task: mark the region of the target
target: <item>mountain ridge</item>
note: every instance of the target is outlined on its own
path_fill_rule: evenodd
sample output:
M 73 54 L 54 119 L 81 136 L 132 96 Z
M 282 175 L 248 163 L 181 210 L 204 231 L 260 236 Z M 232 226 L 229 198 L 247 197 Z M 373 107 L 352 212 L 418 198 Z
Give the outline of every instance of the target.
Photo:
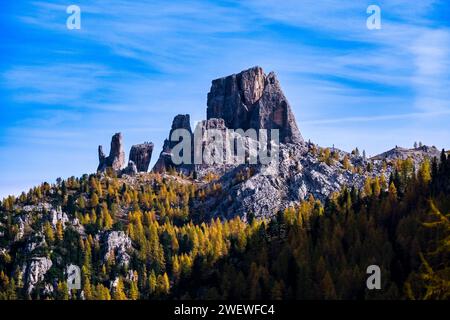
M 207 119 L 199 122 L 193 131 L 191 127 L 189 114 L 179 114 L 174 117 L 170 131 L 152 171 L 161 173 L 173 170 L 180 172 L 187 176 L 192 175 L 200 179 L 209 175 L 215 176 L 223 188 L 224 194 L 233 195 L 233 201 L 216 199 L 215 203 L 199 204 L 194 209 L 211 212 L 208 216 L 232 217 L 237 214 L 245 217 L 248 212 L 261 216 L 267 217 L 294 204 L 306 199 L 311 195 L 322 201 L 344 187 L 362 189 L 367 179 L 381 179 L 387 182 L 395 168 L 397 159 L 411 159 L 415 168 L 419 168 L 421 162 L 427 159 L 431 161 L 434 157 L 439 158 L 440 152 L 434 147 L 422 146 L 414 149 L 396 148 L 368 159 L 357 150 L 347 152 L 334 148 L 324 148 L 303 139 L 290 106 L 273 71 L 266 75 L 262 67 L 256 66 L 240 72 L 213 80 L 207 98 Z M 175 165 L 172 161 L 172 150 L 178 142 L 170 141 L 171 133 L 178 129 L 186 129 L 193 138 L 196 131 L 202 132 L 202 149 L 212 142 L 204 132 L 210 129 L 220 130 L 225 138 L 228 131 L 254 129 L 280 129 L 280 162 L 275 165 L 228 163 L 221 163 L 212 165 L 204 164 L 199 165 L 191 163 Z M 253 175 L 245 182 L 237 185 L 233 182 L 239 171 L 253 169 Z M 137 174 L 130 166 L 122 173 Z M 244 138 L 244 144 L 248 145 L 251 141 Z M 192 147 L 191 161 L 195 157 Z M 273 172 L 268 177 L 267 172 Z M 227 152 L 224 147 L 223 154 Z

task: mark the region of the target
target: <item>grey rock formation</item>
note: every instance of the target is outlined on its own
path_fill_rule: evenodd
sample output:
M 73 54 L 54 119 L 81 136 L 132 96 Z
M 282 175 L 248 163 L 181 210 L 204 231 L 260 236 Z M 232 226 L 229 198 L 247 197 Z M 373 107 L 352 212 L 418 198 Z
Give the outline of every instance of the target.
M 33 291 L 37 284 L 43 281 L 45 275 L 52 265 L 52 261 L 46 257 L 37 257 L 32 259 L 26 269 L 26 274 L 25 272 L 26 278 L 27 292 L 30 293 Z
M 280 129 L 280 141 L 284 143 L 301 143 L 303 139 L 298 129 L 294 115 L 288 102 L 282 91 L 275 74 L 272 72 L 266 75 L 261 67 L 255 67 L 226 77 L 213 80 L 211 88 L 208 94 L 207 109 L 207 119 L 216 118 L 220 118 L 224 119 L 226 127 L 233 129 L 241 129 L 246 130 L 250 128 L 257 129 Z
M 15 241 L 17 241 L 23 238 L 25 231 L 25 221 L 21 218 L 23 217 L 20 217 L 16 220 L 18 220 L 18 230 L 16 235 L 15 236 Z
M 417 148 L 409 149 L 396 146 L 396 147 L 392 149 L 371 158 L 373 160 L 384 160 L 388 161 L 398 159 L 406 160 L 404 159 L 410 158 L 417 164 L 422 161 L 426 158 L 431 159 L 435 157 L 438 159 L 440 158 L 440 151 L 434 146 L 428 146 L 424 145 Z
M 65 226 L 68 221 L 69 223 L 69 219 L 66 213 L 62 212 L 61 206 L 60 208 L 59 206 L 57 210 L 53 209 L 51 211 L 51 222 L 53 227 L 56 228 L 58 222 L 60 222 L 62 225 L 63 229 L 65 229 Z
M 101 144 L 98 148 L 99 158 L 99 165 L 97 171 L 103 172 L 109 167 L 116 171 L 120 170 L 124 167 L 125 163 L 125 154 L 123 148 L 123 139 L 121 133 L 116 133 L 112 138 L 111 143 L 111 147 L 110 151 L 109 156 L 106 157 L 104 153 Z
M 251 211 L 258 217 L 271 217 L 280 210 L 293 206 L 311 195 L 320 200 L 324 200 L 332 193 L 338 191 L 345 185 L 361 188 L 367 176 L 375 174 L 371 171 L 360 174 L 345 169 L 340 161 L 346 154 L 352 164 L 356 164 L 361 158 L 339 151 L 340 159 L 328 164 L 320 160 L 317 154 L 311 153 L 307 143 L 301 144 L 280 144 L 279 162 L 267 166 L 263 165 L 244 165 L 236 166 L 222 175 L 219 181 L 222 187 L 223 196 L 197 203 L 193 211 L 200 211 L 212 217 L 219 216 L 230 218 L 238 215 L 244 217 Z M 240 181 L 237 177 L 242 173 L 248 177 Z M 384 174 L 388 176 L 391 171 L 387 170 Z M 198 174 L 203 176 L 204 174 L 201 169 Z
M 130 238 L 122 231 L 111 231 L 103 234 L 104 252 L 104 260 L 107 261 L 113 254 L 115 258 L 117 263 L 124 266 L 128 265 L 130 261 L 131 257 L 129 252 L 132 248 L 132 242 Z
M 191 132 L 190 117 L 190 115 L 188 114 L 178 114 L 173 120 L 171 130 L 169 137 L 171 137 L 170 136 L 174 130 L 179 129 L 185 129 Z
M 133 162 L 136 166 L 138 172 L 147 172 L 150 163 L 153 150 L 154 146 L 153 143 L 151 143 L 145 142 L 145 143 L 132 146 L 130 151 L 129 160 Z
M 29 237 L 26 242 L 25 250 L 26 254 L 31 255 L 35 254 L 35 252 L 43 250 L 47 245 L 44 234 L 41 232 L 36 232 Z
M 311 195 L 316 199 L 324 201 L 333 193 L 339 191 L 345 186 L 362 190 L 366 178 L 384 175 L 387 182 L 395 167 L 394 159 L 412 159 L 417 170 L 423 160 L 438 157 L 440 153 L 436 148 L 424 146 L 415 149 L 395 148 L 375 157 L 365 160 L 359 156 L 336 149 L 332 150 L 337 154 L 337 158 L 329 163 L 322 160 L 317 152 L 311 152 L 310 145 L 306 143 L 300 144 L 281 144 L 278 164 L 267 166 L 258 165 L 252 166 L 243 165 L 229 168 L 225 172 L 218 167 L 199 168 L 198 175 L 203 176 L 212 171 L 220 176 L 219 182 L 222 187 L 222 196 L 197 203 L 193 211 L 201 211 L 212 217 L 221 216 L 228 218 L 238 215 L 245 217 L 250 211 L 261 217 L 270 217 L 280 210 L 293 206 L 306 199 Z M 359 167 L 361 171 L 345 169 L 343 163 L 344 156 L 348 158 L 352 167 Z M 242 172 L 247 173 L 252 172 L 245 180 L 239 181 L 235 178 Z M 371 171 L 366 169 L 370 163 Z
M 128 163 L 128 166 L 122 170 L 122 174 L 127 174 L 125 175 L 133 176 L 137 174 L 138 172 L 138 170 L 134 162 L 130 160 Z
M 158 159 L 153 168 L 153 172 L 163 172 L 167 171 L 171 168 L 175 168 L 182 171 L 189 173 L 193 170 L 191 165 L 184 165 L 178 166 L 173 163 L 172 158 L 172 149 L 179 141 L 171 141 L 170 138 L 174 130 L 179 129 L 186 129 L 191 135 L 192 133 L 190 122 L 190 118 L 189 114 L 184 114 L 186 115 L 178 114 L 173 120 L 170 132 L 168 138 L 164 141 L 163 148 Z
M 52 205 L 49 203 L 44 202 L 36 205 L 27 205 L 22 207 L 21 210 L 26 211 L 24 212 L 42 211 L 49 211 L 52 209 Z
M 47 296 L 49 296 L 54 292 L 54 288 L 51 283 L 46 283 L 43 290 L 43 294 Z
M 212 118 L 198 123 L 195 132 L 195 137 L 196 141 L 194 151 L 198 158 L 202 158 L 202 164 L 195 164 L 195 169 L 197 173 L 205 174 L 205 172 L 210 172 L 216 175 L 220 175 L 233 168 L 237 165 L 245 163 L 249 164 L 250 155 L 257 157 L 257 151 L 258 145 L 256 141 L 251 138 L 229 129 L 225 125 L 225 121 L 221 119 Z M 215 143 L 217 138 L 222 142 L 222 146 Z M 238 145 L 241 149 L 242 155 L 237 151 Z M 249 148 L 251 143 L 254 148 Z

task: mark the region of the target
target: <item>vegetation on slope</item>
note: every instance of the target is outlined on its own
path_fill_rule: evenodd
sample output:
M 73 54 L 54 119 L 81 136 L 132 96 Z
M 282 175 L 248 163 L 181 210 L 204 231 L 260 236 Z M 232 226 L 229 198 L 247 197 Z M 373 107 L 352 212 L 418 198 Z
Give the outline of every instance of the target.
M 323 203 L 312 198 L 282 212 L 274 213 L 273 220 L 258 220 L 249 212 L 247 222 L 237 218 L 226 221 L 216 219 L 206 222 L 190 210 L 192 203 L 221 193 L 220 185 L 211 183 L 209 188 L 198 188 L 192 181 L 175 176 L 165 177 L 149 174 L 141 181 L 128 181 L 114 177 L 113 173 L 60 180 L 54 185 L 45 183 L 16 198 L 8 197 L 0 203 L 0 299 L 189 299 L 448 299 L 450 294 L 449 242 L 450 232 L 450 158 L 443 153 L 440 161 L 424 162 L 419 169 L 400 161 L 397 170 L 388 181 L 369 179 L 362 190 L 344 189 Z M 130 261 L 122 265 L 112 253 L 105 261 L 101 235 L 121 230 L 131 239 L 133 248 Z M 30 294 L 26 289 L 23 266 L 35 255 L 49 257 L 53 263 L 44 280 Z M 43 203 L 50 203 L 52 207 L 61 206 L 71 222 L 76 218 L 83 227 L 77 230 L 71 223 L 51 223 L 51 215 L 45 210 L 25 214 L 25 206 L 34 208 Z M 82 291 L 68 292 L 64 271 L 68 264 L 80 265 L 82 272 Z M 380 266 L 382 274 L 382 290 L 366 289 L 366 267 L 374 264 Z M 41 233 L 44 238 L 36 250 L 30 252 L 26 247 Z M 28 220 L 25 229 L 17 223 L 17 218 L 26 215 Z M 51 284 L 54 290 L 44 290 L 44 283 Z

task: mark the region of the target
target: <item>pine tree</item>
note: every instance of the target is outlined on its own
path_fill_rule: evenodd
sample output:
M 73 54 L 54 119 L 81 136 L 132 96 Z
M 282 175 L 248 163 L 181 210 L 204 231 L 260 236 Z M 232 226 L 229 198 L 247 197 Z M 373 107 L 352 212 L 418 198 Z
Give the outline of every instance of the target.
M 92 287 L 89 278 L 85 276 L 84 279 L 84 283 L 83 288 L 84 298 L 87 300 L 91 300 L 94 298 L 92 290 Z
M 68 289 L 67 282 L 63 281 L 64 282 L 59 281 L 57 286 L 56 293 L 56 299 L 61 300 L 69 300 L 69 294 Z
M 419 181 L 423 184 L 421 185 L 428 185 L 428 184 L 431 180 L 431 170 L 430 163 L 428 159 L 427 159 L 423 161 L 419 169 L 418 174 Z
M 349 157 L 346 155 L 345 155 L 342 162 L 343 166 L 345 170 L 349 170 L 351 168 L 351 164 L 349 160 Z
M 113 290 L 113 299 L 116 300 L 127 300 L 126 293 L 125 295 L 124 288 L 124 284 L 122 278 L 123 277 L 119 277 L 116 284 L 115 288 Z
M 397 198 L 397 188 L 395 186 L 394 182 L 391 182 L 389 186 L 389 191 L 388 189 L 389 194 L 389 198 L 392 200 L 396 200 Z
M 59 241 L 62 241 L 64 237 L 64 231 L 63 226 L 61 221 L 58 221 L 56 225 L 56 236 Z
M 156 290 L 159 295 L 166 295 L 169 293 L 170 289 L 170 282 L 167 273 L 162 274 L 164 275 L 158 275 L 157 280 L 157 288 Z
M 151 295 L 155 294 L 157 286 L 157 278 L 154 271 L 152 270 L 150 274 L 148 282 L 149 282 L 148 287 L 149 287 L 149 291 L 150 295 Z
M 271 299 L 274 300 L 282 300 L 283 298 L 283 287 L 281 283 L 282 282 L 276 281 L 275 282 L 272 289 L 271 294 Z
M 97 207 L 99 203 L 99 199 L 98 195 L 94 192 L 91 197 L 90 202 L 91 207 L 93 207 L 93 208 Z
M 44 226 L 44 233 L 46 240 L 49 244 L 51 244 L 55 241 L 55 237 L 51 224 L 47 221 Z
M 133 300 L 137 300 L 139 297 L 139 293 L 138 286 L 136 281 L 132 281 L 131 283 L 130 290 L 130 299 Z
M 108 289 L 101 284 L 97 284 L 96 288 L 95 286 L 94 299 L 97 300 L 111 300 L 111 295 Z
M 381 186 L 380 188 L 379 178 L 377 177 L 376 176 L 373 182 L 373 194 L 375 197 L 379 197 L 381 192 Z
M 372 190 L 371 179 L 369 176 L 365 181 L 363 190 L 364 194 L 364 196 L 369 197 L 372 195 Z
M 328 300 L 337 298 L 336 291 L 331 277 L 329 272 L 327 270 L 323 279 L 322 279 L 320 283 L 321 293 L 321 298 Z
M 173 258 L 172 267 L 172 274 L 174 278 L 174 279 L 178 280 L 181 272 L 181 268 L 179 262 L 178 256 L 176 254 Z

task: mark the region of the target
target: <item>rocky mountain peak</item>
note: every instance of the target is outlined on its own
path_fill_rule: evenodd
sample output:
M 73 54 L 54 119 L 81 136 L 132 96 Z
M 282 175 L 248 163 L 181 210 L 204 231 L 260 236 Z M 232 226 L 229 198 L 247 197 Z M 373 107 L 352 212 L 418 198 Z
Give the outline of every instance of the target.
M 172 148 L 179 142 L 175 141 L 170 141 L 170 138 L 174 130 L 181 129 L 187 129 L 192 135 L 192 131 L 190 123 L 190 114 L 179 114 L 174 117 L 169 135 L 169 137 L 164 141 L 163 148 L 158 159 L 153 168 L 153 171 L 158 172 L 163 172 L 167 170 L 172 167 L 176 167 L 172 161 L 172 152 L 171 154 Z M 190 166 L 186 166 L 190 168 L 186 171 L 191 171 Z
M 108 167 L 113 169 L 116 173 L 123 174 L 133 175 L 139 172 L 147 172 L 151 160 L 154 144 L 150 142 L 146 142 L 141 144 L 133 145 L 130 150 L 128 166 L 125 169 L 125 154 L 123 146 L 123 137 L 121 133 L 117 133 L 113 135 L 111 142 L 111 147 L 109 156 L 106 156 L 103 151 L 103 147 L 101 145 L 98 147 L 99 163 L 97 171 L 101 172 L 105 172 Z
M 220 118 L 224 119 L 226 127 L 232 129 L 280 129 L 280 142 L 287 143 L 297 143 L 304 142 L 296 123 L 294 115 L 288 102 L 281 88 L 275 73 L 270 72 L 267 76 L 261 67 L 257 66 L 241 72 L 211 81 L 213 82 L 207 100 L 207 119 L 216 118 Z
M 121 170 L 125 165 L 125 153 L 123 147 L 123 138 L 121 132 L 114 134 L 111 141 L 111 145 L 110 152 L 108 157 L 105 156 L 101 144 L 98 148 L 99 158 L 99 162 L 98 171 L 105 171 L 107 167 L 111 167 L 115 171 Z
M 171 130 L 181 129 L 185 129 L 189 131 L 191 131 L 190 120 L 190 115 L 188 114 L 179 114 L 175 116 L 172 122 Z

